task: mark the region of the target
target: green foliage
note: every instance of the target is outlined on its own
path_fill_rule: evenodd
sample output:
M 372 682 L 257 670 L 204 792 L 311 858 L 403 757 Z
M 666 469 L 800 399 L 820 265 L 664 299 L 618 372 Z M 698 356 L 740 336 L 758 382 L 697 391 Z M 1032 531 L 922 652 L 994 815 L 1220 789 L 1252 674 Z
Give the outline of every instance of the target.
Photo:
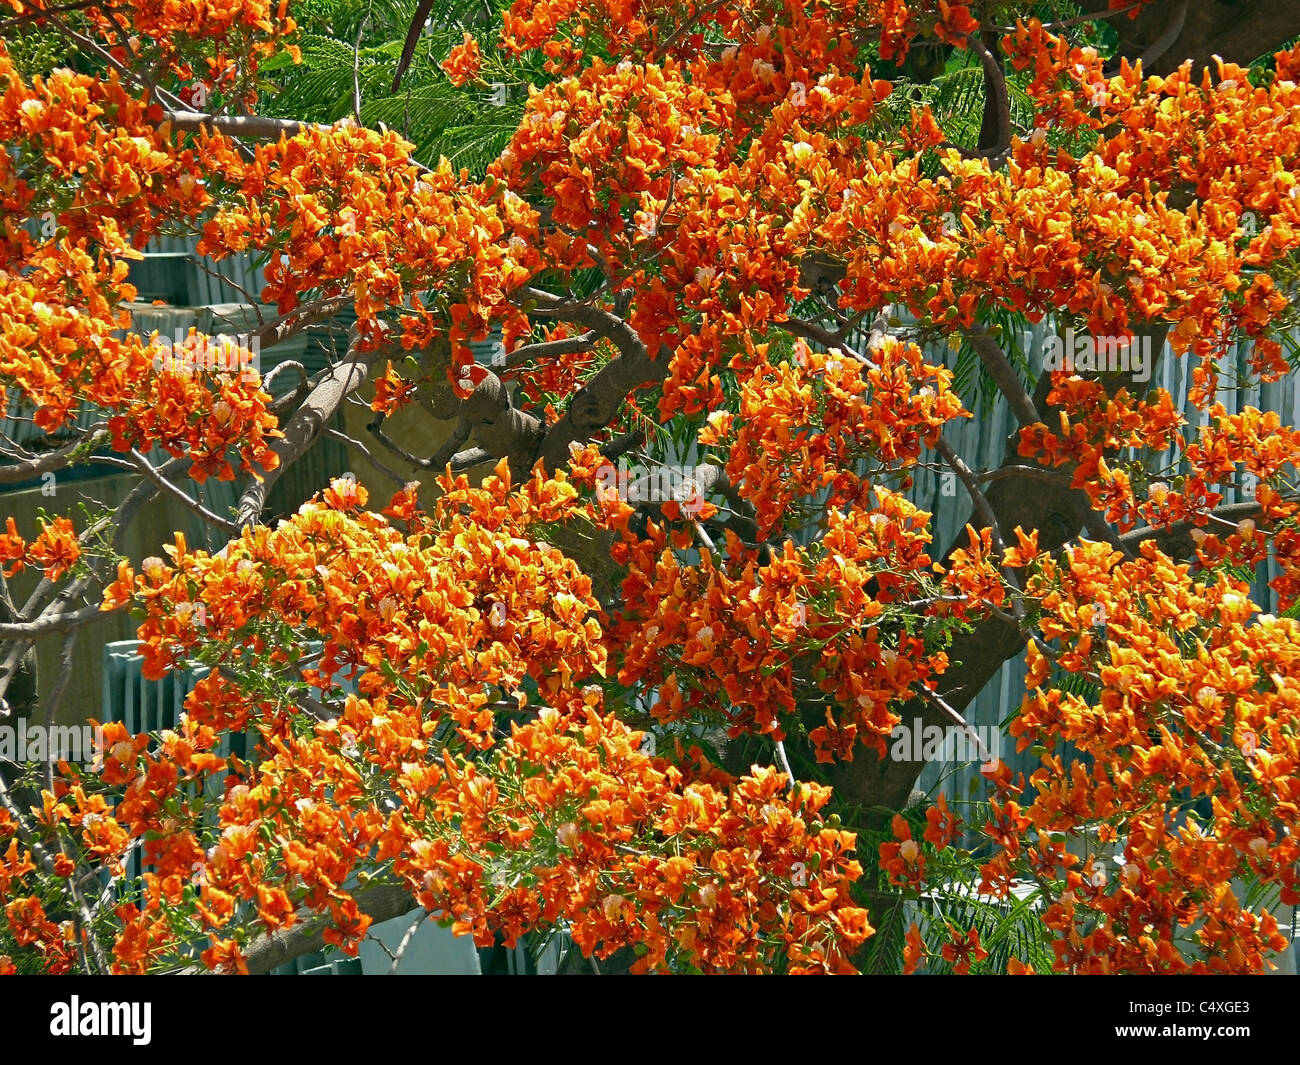
M 914 87 L 920 100 L 929 103 L 937 121 L 956 143 L 972 145 L 977 143 L 982 120 L 985 92 L 983 72 L 976 56 L 969 52 L 962 52 L 966 65 L 943 75 L 927 85 Z M 1007 79 L 1012 128 L 1015 133 L 1024 134 L 1030 130 L 1034 109 L 1033 104 L 1014 76 Z
M 929 951 L 934 952 L 921 971 L 933 974 L 951 973 L 952 965 L 936 957 L 948 938 L 948 926 L 962 933 L 974 929 L 988 957 L 971 965 L 972 974 L 1004 974 L 1012 957 L 1032 966 L 1040 973 L 1051 973 L 1053 964 L 1052 937 L 1040 919 L 1044 899 L 1038 888 L 1020 898 L 999 899 L 980 893 L 979 853 L 955 846 L 937 854 L 929 844 L 923 844 L 927 865 L 927 878 L 936 888 L 919 895 L 893 887 L 876 860 L 881 844 L 894 841 L 893 831 L 854 826 L 859 835 L 857 852 L 865 871 L 863 882 L 877 884 L 869 898 L 876 934 L 865 944 L 861 958 L 863 973 L 895 976 L 903 971 L 903 951 L 908 929 L 916 924 Z M 981 824 L 989 812 L 986 803 L 955 804 L 969 824 Z M 924 833 L 926 804 L 903 813 L 918 842 Z
M 353 114 L 359 95 L 361 124 L 374 128 L 385 127 L 401 133 L 416 145 L 415 156 L 428 165 L 436 165 L 442 156 L 477 175 L 501 152 L 520 122 L 525 94 L 518 84 L 508 83 L 504 106 L 494 106 L 493 94 L 485 85 L 454 88 L 439 66 L 467 30 L 482 37 L 496 25 L 506 5 L 497 0 L 439 0 L 431 10 L 408 69 L 396 91 L 391 87 L 416 8 L 415 0 L 305 0 L 292 10 L 301 30 L 297 41 L 303 61 L 296 65 L 286 53 L 263 63 L 262 71 L 274 88 L 264 94 L 261 109 L 264 114 L 329 124 Z
M 46 75 L 50 70 L 60 67 L 81 68 L 77 61 L 79 53 L 68 48 L 67 39 L 40 26 L 28 26 L 27 31 L 6 36 L 4 44 L 15 67 L 26 80 L 36 75 Z

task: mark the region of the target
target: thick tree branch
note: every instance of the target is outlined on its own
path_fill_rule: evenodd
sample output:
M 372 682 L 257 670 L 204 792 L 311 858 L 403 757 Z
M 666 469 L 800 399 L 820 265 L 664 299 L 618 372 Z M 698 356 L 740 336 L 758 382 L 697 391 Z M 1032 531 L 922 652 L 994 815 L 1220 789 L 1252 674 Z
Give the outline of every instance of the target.
M 936 450 L 946 461 L 967 490 L 983 527 L 989 529 L 992 549 L 999 563 L 1006 550 L 1006 543 L 997 515 L 980 485 L 980 479 L 961 458 L 945 437 L 940 436 L 936 444 Z M 1004 569 L 1005 578 L 1017 593 L 1012 599 L 1014 615 L 1018 623 L 1023 616 L 1024 609 L 1019 597 L 1021 590 L 1019 579 L 1013 570 Z
M 345 397 L 365 383 L 374 365 L 386 353 L 384 348 L 365 353 L 357 352 L 354 344 L 346 358 L 323 377 L 283 429 L 283 437 L 274 441 L 272 447 L 280 462 L 274 469 L 265 471 L 261 479 L 251 481 L 245 489 L 239 502 L 238 525 L 255 524 L 262 511 L 271 488 L 288 466 L 301 457 L 323 431 L 342 403 Z
M 1011 144 L 1012 134 L 1010 99 L 1003 65 L 997 53 L 999 47 L 996 34 L 990 34 L 971 36 L 970 46 L 980 58 L 984 79 L 985 97 L 979 144 L 975 149 L 959 149 L 964 157 L 988 159 L 995 168 L 1003 162 Z
M 1002 538 L 999 529 L 1038 532 L 1040 550 L 1055 553 L 1087 527 L 1095 537 L 1126 551 L 1133 547 L 1132 540 L 1121 540 L 1093 510 L 1086 493 L 1070 488 L 1071 469 L 1053 471 L 1064 476 L 1054 479 L 1016 473 L 1011 468 L 1025 465 L 1018 453 L 1018 431 L 1008 441 L 1001 468 L 974 480 L 987 485 L 972 497 L 971 527 L 993 529 L 995 543 Z M 943 678 L 945 702 L 960 713 L 1001 669 L 1005 661 L 1022 652 L 1025 640 L 1017 617 L 993 615 L 977 623 L 971 631 L 955 634 L 949 652 L 950 665 Z M 879 811 L 902 809 L 925 763 L 877 758 L 873 752 L 859 751 L 854 762 L 833 765 L 829 773 L 837 791 L 847 799 Z M 1008 379 L 1009 401 L 1020 408 L 1016 416 L 1023 421 L 1035 412 L 1051 419 L 1054 408 L 1048 404 L 1052 374 L 1043 373 L 1032 396 L 1026 396 L 1018 378 Z M 899 709 L 904 721 L 919 716 L 925 724 L 945 724 L 946 718 L 931 702 L 918 698 Z M 986 344 L 982 358 L 996 380 L 1010 369 L 1003 354 Z M 1161 351 L 1168 326 L 1152 326 L 1152 349 Z M 1104 378 L 1109 394 L 1130 382 L 1127 374 Z M 953 549 L 966 546 L 963 535 L 945 553 L 941 564 L 948 565 Z M 969 491 L 971 486 L 957 467 L 953 467 Z
M 71 611 L 64 611 L 43 614 L 35 620 L 0 623 L 0 639 L 11 640 L 27 640 L 56 632 L 63 632 L 80 627 L 98 618 L 103 612 L 98 605 L 93 604 Z
M 0 484 L 11 484 L 39 477 L 48 472 L 55 472 L 70 465 L 79 451 L 88 452 L 101 443 L 108 441 L 109 435 L 101 422 L 80 433 L 76 439 L 61 448 L 12 463 L 0 464 Z
M 320 952 L 325 946 L 324 932 L 330 925 L 327 917 L 306 920 L 289 929 L 283 929 L 254 941 L 244 953 L 250 975 L 267 974 L 276 968 L 304 955 Z M 376 885 L 353 893 L 359 910 L 377 924 L 406 914 L 418 906 L 405 887 L 394 885 Z M 186 970 L 192 973 L 205 972 L 205 970 Z
M 975 331 L 967 334 L 969 341 L 1002 394 L 1006 398 L 1022 427 L 1042 422 L 1042 418 L 1007 357 L 998 344 L 990 335 L 981 331 Z
M 1168 14 L 1168 23 L 1164 31 L 1138 58 L 1137 62 L 1142 63 L 1144 69 L 1148 69 L 1168 53 L 1184 30 L 1190 0 L 1176 0 Z
M 1241 0 L 1233 4 L 1218 0 L 1190 0 L 1179 25 L 1177 19 L 1180 3 L 1149 4 L 1133 19 L 1126 16 L 1109 20 L 1120 37 L 1116 54 L 1132 61 L 1154 52 L 1158 43 L 1163 53 L 1143 62 L 1145 74 L 1168 75 L 1189 59 L 1194 63 L 1194 81 L 1199 81 L 1200 68 L 1209 67 L 1214 74 L 1213 56 L 1243 65 L 1278 49 L 1300 31 L 1300 0 Z M 1094 17 L 1109 17 L 1109 0 L 1080 0 L 1079 7 Z M 1175 24 L 1179 29 L 1172 42 L 1163 40 Z
M 173 130 L 183 132 L 218 131 L 242 140 L 265 141 L 277 141 L 283 136 L 292 137 L 313 129 L 327 130 L 330 126 L 296 120 L 252 115 L 217 115 L 185 110 L 163 110 L 163 121 L 169 123 Z
M 646 437 L 644 431 L 638 429 L 625 434 L 599 448 L 602 456 L 608 459 L 616 459 L 627 452 L 644 445 Z
M 455 464 L 458 449 L 468 437 L 463 428 L 469 426 L 475 440 L 488 457 L 506 459 L 512 470 L 519 472 L 532 470 L 544 429 L 540 419 L 515 407 L 505 384 L 495 373 L 485 370 L 484 375 L 468 397 L 461 397 L 449 383 L 441 382 L 430 391 L 429 411 L 437 418 L 457 418 L 457 427 L 448 441 L 428 461 L 430 468 L 443 468 L 449 460 Z
M 35 707 L 37 699 L 37 660 L 35 650 L 28 647 L 17 658 L 13 677 L 7 686 L 0 687 L 0 721 L 7 716 L 6 706 L 18 717 L 28 717 Z M 3 634 L 4 627 L 18 623 L 18 612 L 13 602 L 7 580 L 0 569 L 0 638 L 7 639 L 14 638 Z
M 597 335 L 607 338 L 618 348 L 620 355 L 601 368 L 592 379 L 571 397 L 564 416 L 546 431 L 536 455 L 548 471 L 562 469 L 570 458 L 570 444 L 587 440 L 613 420 L 626 397 L 638 388 L 664 381 L 668 372 L 668 358 L 653 359 L 637 332 L 619 315 L 587 303 L 560 298 L 535 288 L 526 288 L 519 294 L 533 313 L 583 326 Z
M 1144 527 L 1119 535 L 1120 542 L 1134 552 L 1146 541 L 1153 540 L 1161 551 L 1177 560 L 1191 557 L 1196 546 L 1191 532 L 1198 527 L 1194 521 L 1186 521 L 1162 528 Z M 1209 512 L 1213 521 L 1205 531 L 1221 534 L 1230 531 L 1226 527 L 1260 514 L 1262 509 L 1258 502 L 1249 501 L 1222 505 Z
M 506 370 L 511 370 L 532 361 L 537 361 L 561 355 L 586 353 L 592 349 L 600 335 L 592 329 L 578 336 L 527 344 L 517 348 L 505 356 L 500 368 Z
M 598 335 L 610 339 L 625 357 L 644 357 L 647 353 L 644 345 L 636 331 L 624 320 L 616 314 L 585 302 L 559 297 L 534 287 L 528 287 L 522 290 L 522 297 L 531 304 L 530 309 L 537 314 L 584 326 Z
M 15 625 L 42 621 L 39 616 L 60 617 L 69 612 L 74 601 L 86 594 L 95 582 L 103 579 L 102 572 L 108 565 L 107 558 L 100 558 L 91 563 L 91 573 L 60 588 L 56 581 L 44 576 L 30 594 L 20 611 L 14 612 L 10 609 Z M 78 534 L 78 544 L 84 548 L 111 527 L 115 529 L 111 548 L 115 554 L 122 555 L 125 538 L 143 506 L 160 491 L 152 482 L 140 481 L 114 513 L 100 518 Z M 0 659 L 0 713 L 5 711 L 5 696 L 12 681 L 34 676 L 21 664 L 28 660 L 34 636 L 19 635 L 9 638 L 6 645 L 0 645 L 3 655 Z M 167 475 L 189 467 L 189 459 L 175 459 L 163 466 L 160 472 Z
M 312 324 L 330 319 L 354 305 L 352 296 L 338 296 L 317 300 L 300 306 L 271 322 L 264 325 L 252 335 L 262 350 L 270 348 L 296 335 Z
M 475 447 L 455 454 L 449 462 L 453 473 L 462 472 L 488 461 L 495 457 L 487 450 Z

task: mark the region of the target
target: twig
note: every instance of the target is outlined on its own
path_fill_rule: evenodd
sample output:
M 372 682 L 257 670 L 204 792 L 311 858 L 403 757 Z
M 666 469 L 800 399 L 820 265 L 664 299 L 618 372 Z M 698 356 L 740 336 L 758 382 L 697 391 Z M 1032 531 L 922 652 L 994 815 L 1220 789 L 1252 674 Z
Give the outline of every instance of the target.
M 843 335 L 802 319 L 789 318 L 781 322 L 773 323 L 779 328 L 804 339 L 814 341 L 827 349 L 838 349 L 870 369 L 878 369 L 878 365 L 869 358 L 851 347 Z
M 388 971 L 388 975 L 396 975 L 403 955 L 419 929 L 428 918 L 427 910 L 421 909 L 418 915 L 406 931 L 396 950 L 392 955 L 392 963 Z
M 1140 7 L 1145 0 L 1140 0 L 1123 7 L 1110 10 L 1091 13 L 1043 24 L 1043 29 L 1049 30 L 1089 22 L 1097 22 L 1107 20 L 1132 11 Z M 1003 33 L 1016 33 L 1017 26 L 997 26 L 992 28 Z
M 1187 520 L 1165 527 L 1142 527 L 1121 535 L 1120 539 L 1127 544 L 1135 546 L 1148 539 L 1159 540 L 1186 534 L 1196 527 L 1195 521 Z M 1241 502 L 1222 506 L 1205 514 L 1209 520 L 1235 528 L 1243 518 L 1252 518 L 1261 513 L 1262 508 L 1258 502 Z
M 73 619 L 63 616 L 72 602 L 87 592 L 93 582 L 104 580 L 104 571 L 114 557 L 124 554 L 123 545 L 133 523 L 145 504 L 158 494 L 159 488 L 151 482 L 141 481 L 128 494 L 113 514 L 104 516 L 89 525 L 78 537 L 78 545 L 90 544 L 110 527 L 114 528 L 110 551 L 102 558 L 91 562 L 91 574 L 74 581 L 60 590 L 56 582 L 44 576 L 19 611 L 17 623 L 34 625 L 37 636 L 50 618 L 58 621 L 49 631 L 68 627 L 62 623 Z M 28 631 L 6 639 L 8 645 L 0 664 L 0 705 L 9 686 L 21 670 L 21 664 L 36 636 Z M 189 458 L 177 458 L 164 465 L 160 472 L 164 475 L 183 473 L 192 463 Z M 46 618 L 36 618 L 40 611 L 46 611 Z
M 786 775 L 788 779 L 787 786 L 787 790 L 793 790 L 795 786 L 795 778 L 787 756 L 783 741 L 779 740 L 775 742 L 775 752 L 779 766 Z
M 361 93 L 359 77 L 360 55 L 359 50 L 362 37 L 369 23 L 368 15 L 360 24 L 354 42 L 354 50 L 352 74 L 353 96 L 353 114 L 357 124 L 361 126 Z
M 706 8 L 697 10 L 689 17 L 684 19 L 673 31 L 666 40 L 657 46 L 653 55 L 653 59 L 656 63 L 661 60 L 683 35 L 693 28 L 701 19 L 717 12 L 725 5 L 726 0 L 720 0 Z
M 413 466 L 423 469 L 431 469 L 441 471 L 469 438 L 472 426 L 464 417 L 459 419 L 447 441 L 429 459 L 422 459 L 403 448 L 394 441 L 384 432 L 382 427 L 387 415 L 380 411 L 366 428 L 388 450 Z
M 995 764 L 995 759 L 984 743 L 977 730 L 956 710 L 935 693 L 926 691 L 924 696 L 932 703 L 955 725 L 963 729 L 974 742 L 979 753 L 983 764 L 991 766 Z
M 326 430 L 325 436 L 339 441 L 359 451 L 375 469 L 397 484 L 399 488 L 404 487 L 408 482 L 407 478 L 403 477 L 377 459 L 363 442 L 348 435 L 339 430 L 331 428 Z
M 521 297 L 534 303 L 534 313 L 586 326 L 590 330 L 613 341 L 624 356 L 646 355 L 645 346 L 637 332 L 625 321 L 609 312 L 581 301 L 560 297 L 530 286 L 521 290 Z
M 190 261 L 194 263 L 202 271 L 223 284 L 228 285 L 243 296 L 249 305 L 258 308 L 260 303 L 259 297 L 255 296 L 242 286 L 203 261 L 203 257 L 196 254 L 190 257 Z M 259 308 L 257 312 L 260 317 L 261 312 Z
M 309 326 L 332 317 L 354 304 L 351 296 L 336 296 L 322 298 L 302 305 L 273 321 L 262 326 L 254 336 L 262 350 L 269 349 L 290 338 Z
M 107 6 L 100 0 L 78 0 L 78 2 L 55 6 L 36 9 L 0 22 L 0 33 L 4 33 L 15 27 L 29 22 L 47 19 L 50 15 L 82 10 L 96 6 Z
M 136 467 L 155 484 L 175 497 L 185 506 L 203 520 L 231 536 L 239 536 L 242 531 L 241 526 L 210 511 L 204 505 L 166 478 L 136 449 L 132 449 L 130 453 Z
M 1014 476 L 1029 479 L 1041 480 L 1061 484 L 1069 484 L 1071 479 L 1067 475 L 1055 470 L 1021 465 L 1008 465 L 978 475 L 979 482 L 985 482 L 992 481 Z

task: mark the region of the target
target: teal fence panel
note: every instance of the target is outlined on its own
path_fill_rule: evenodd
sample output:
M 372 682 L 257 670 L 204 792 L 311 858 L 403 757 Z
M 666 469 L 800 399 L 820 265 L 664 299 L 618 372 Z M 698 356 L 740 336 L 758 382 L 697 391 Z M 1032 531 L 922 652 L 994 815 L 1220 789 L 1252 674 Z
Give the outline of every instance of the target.
M 964 525 L 971 520 L 971 505 L 962 485 L 942 476 L 944 465 L 938 455 L 929 452 L 922 458 L 938 469 L 918 468 L 909 499 L 932 513 L 933 556 L 939 558 L 955 541 L 965 541 Z M 945 435 L 976 473 L 1000 467 L 1007 441 L 1018 425 L 1006 400 L 999 395 L 989 408 L 974 402 L 975 417 L 950 423 Z M 1277 381 L 1235 389 L 1231 376 L 1248 381 L 1249 344 L 1243 341 L 1236 347 L 1235 364 L 1224 367 L 1228 386 L 1218 397 L 1230 415 L 1250 406 L 1278 413 L 1284 425 L 1300 424 L 1300 387 L 1294 374 Z M 1025 696 L 1026 667 L 1022 656 L 1010 659 L 963 713 L 972 726 L 995 728 L 1020 706 Z M 1189 357 L 1175 357 L 1167 343 L 1155 361 L 1155 370 L 1146 387 L 1166 389 L 1188 423 L 1183 434 L 1194 440 L 1198 427 L 1208 424 L 1208 415 L 1187 401 L 1195 361 Z M 942 791 L 950 801 L 970 795 L 979 783 L 979 764 L 933 763 L 922 774 L 917 787 L 934 796 Z M 1044 338 L 1050 333 L 1051 325 L 1045 321 L 1019 340 L 1035 379 L 1043 370 Z M 1267 585 L 1279 572 L 1271 558 L 1258 572 L 1251 593 L 1264 612 L 1277 612 L 1277 595 Z M 1000 756 L 1014 772 L 1032 773 L 1041 763 L 1030 752 L 1016 754 L 1013 741 L 1004 735 Z M 1253 500 L 1253 485 L 1219 485 L 1227 503 Z M 943 345 L 926 349 L 929 360 L 953 366 L 954 354 Z M 1174 457 L 1166 452 L 1158 461 L 1168 463 Z

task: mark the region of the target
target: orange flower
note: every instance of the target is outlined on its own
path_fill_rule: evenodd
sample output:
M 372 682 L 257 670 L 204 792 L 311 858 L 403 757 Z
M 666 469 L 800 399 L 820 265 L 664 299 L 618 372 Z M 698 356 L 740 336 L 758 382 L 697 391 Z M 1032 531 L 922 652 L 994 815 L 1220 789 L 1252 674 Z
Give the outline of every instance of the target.
M 974 929 L 963 935 L 949 924 L 948 929 L 950 940 L 941 949 L 941 957 L 952 965 L 955 973 L 963 975 L 968 974 L 972 963 L 980 961 L 988 957 L 988 952 L 980 946 L 978 931 Z
M 482 64 L 482 55 L 477 41 L 467 30 L 463 36 L 463 42 L 452 49 L 447 59 L 442 62 L 441 66 L 454 86 L 460 86 L 478 77 Z
M 909 926 L 905 938 L 903 974 L 908 975 L 914 973 L 922 960 L 928 955 L 918 925 L 914 923 Z
M 75 531 L 70 520 L 64 517 L 58 517 L 46 524 L 37 538 L 28 548 L 28 556 L 32 563 L 42 568 L 47 579 L 56 580 L 76 562 L 81 553 Z

